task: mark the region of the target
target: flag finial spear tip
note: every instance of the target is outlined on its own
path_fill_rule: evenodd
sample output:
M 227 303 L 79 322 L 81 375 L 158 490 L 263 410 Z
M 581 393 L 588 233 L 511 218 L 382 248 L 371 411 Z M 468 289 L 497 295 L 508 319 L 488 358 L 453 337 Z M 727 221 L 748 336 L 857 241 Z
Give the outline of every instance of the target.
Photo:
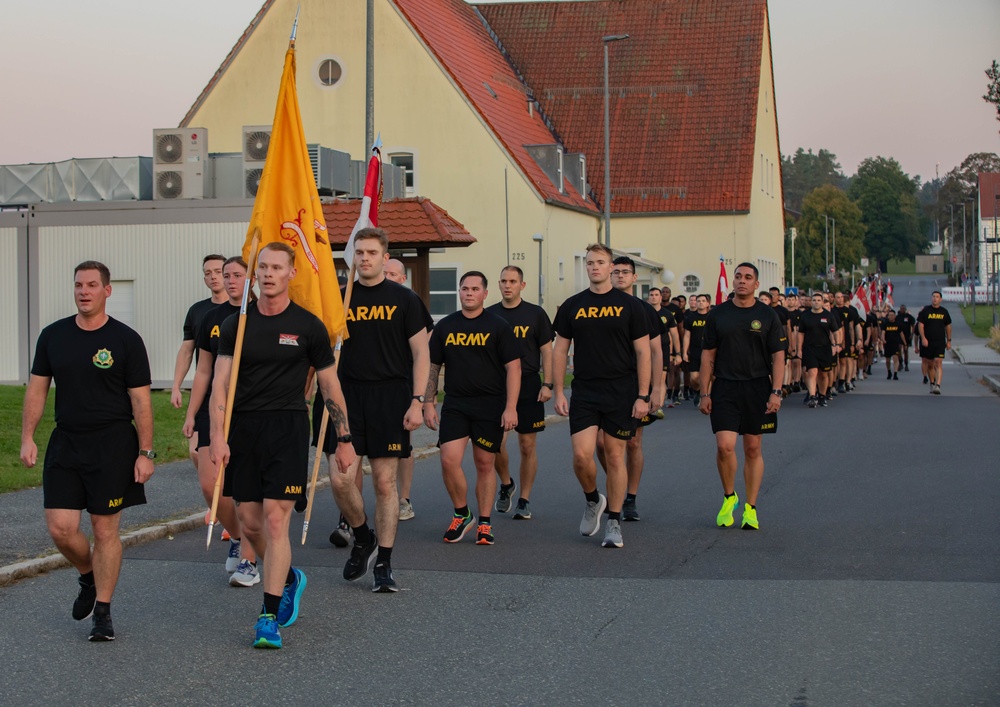
M 376 150 L 380 149 L 382 146 L 381 133 L 378 133 L 372 148 L 373 151 Z
M 290 46 L 294 46 L 297 34 L 297 30 L 299 14 L 302 5 L 298 5 L 296 11 L 295 20 L 294 18 L 293 26 L 290 37 Z

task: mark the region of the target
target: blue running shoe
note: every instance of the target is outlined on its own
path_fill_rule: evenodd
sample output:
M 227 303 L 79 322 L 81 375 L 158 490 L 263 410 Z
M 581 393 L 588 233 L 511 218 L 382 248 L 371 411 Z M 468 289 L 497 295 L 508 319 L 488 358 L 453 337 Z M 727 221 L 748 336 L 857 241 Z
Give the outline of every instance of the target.
M 285 586 L 281 599 L 276 619 L 279 626 L 284 627 L 292 625 L 297 619 L 299 611 L 299 602 L 307 583 L 306 575 L 300 569 L 291 568 L 295 578 L 294 582 Z
M 255 639 L 253 643 L 253 648 L 280 649 L 282 646 L 282 641 L 277 622 L 273 614 L 261 614 L 258 619 L 255 626 Z

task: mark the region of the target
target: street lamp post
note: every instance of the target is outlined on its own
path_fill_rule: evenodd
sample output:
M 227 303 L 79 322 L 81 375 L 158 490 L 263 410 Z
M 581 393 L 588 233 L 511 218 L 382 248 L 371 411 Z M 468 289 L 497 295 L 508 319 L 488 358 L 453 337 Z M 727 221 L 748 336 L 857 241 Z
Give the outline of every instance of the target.
M 605 175 L 604 204 L 604 218 L 605 246 L 611 248 L 610 229 L 611 184 L 610 169 L 610 122 L 609 99 L 609 54 L 608 45 L 612 42 L 629 39 L 629 34 L 618 34 L 616 35 L 607 35 L 602 38 L 604 54 L 604 168 Z
M 964 199 L 962 206 L 963 228 L 963 243 L 966 250 L 966 268 L 975 267 L 975 254 L 969 255 L 969 249 L 970 245 L 966 233 L 966 204 L 971 203 L 975 204 L 975 199 Z M 972 324 L 976 325 L 976 297 L 975 282 L 976 274 L 974 271 L 970 283 L 970 295 L 972 310 Z M 975 234 L 972 241 L 976 240 Z
M 836 225 L 835 218 L 831 217 L 831 221 L 833 222 L 832 235 L 832 253 L 833 267 L 836 278 L 839 284 L 839 273 L 837 272 L 836 259 Z
M 538 243 L 539 264 L 538 279 L 538 302 L 539 306 L 543 306 L 543 295 L 544 285 L 542 263 L 542 247 L 544 239 L 543 234 L 537 233 L 532 236 L 533 240 Z
M 824 213 L 825 225 L 826 251 L 826 257 L 824 274 L 824 278 L 828 278 L 829 272 L 829 217 Z

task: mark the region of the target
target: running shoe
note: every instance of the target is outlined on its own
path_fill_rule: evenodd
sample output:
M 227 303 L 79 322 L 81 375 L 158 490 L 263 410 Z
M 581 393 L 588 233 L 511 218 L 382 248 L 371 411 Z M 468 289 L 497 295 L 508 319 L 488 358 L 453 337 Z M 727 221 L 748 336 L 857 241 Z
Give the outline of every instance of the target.
M 894 372 L 896 373 L 893 373 L 893 380 L 898 380 L 898 372 Z
M 607 499 L 603 494 L 599 494 L 599 500 L 596 502 L 587 502 L 584 514 L 580 524 L 580 531 L 583 536 L 593 536 L 598 532 L 602 515 L 607 507 Z
M 261 580 L 259 572 L 256 565 L 248 560 L 244 559 L 240 561 L 236 570 L 231 576 L 229 580 L 229 584 L 234 587 L 250 587 L 258 584 Z
M 891 380 L 892 378 L 892 373 L 890 372 L 888 373 L 887 374 L 887 380 Z
M 512 497 L 517 487 L 516 483 L 512 478 L 510 485 L 499 484 L 499 494 L 494 506 L 495 510 L 500 513 L 506 513 L 511 509 L 512 503 Z
M 651 414 L 655 419 L 661 420 L 665 419 L 665 414 L 663 411 L 662 407 L 655 409 Z
M 828 397 L 833 398 L 831 397 L 836 397 L 838 394 L 837 390 L 833 387 L 830 387 L 828 391 Z
M 818 402 L 819 406 L 824 407 L 828 407 L 828 403 L 829 399 L 827 396 L 818 396 Z
M 512 518 L 515 520 L 524 520 L 531 519 L 532 515 L 530 509 L 529 501 L 519 500 Z
M 224 527 L 219 540 L 223 542 L 231 540 L 231 536 L 229 532 Z
M 923 384 L 927 384 L 929 379 L 928 378 L 927 376 L 923 376 Z
M 904 371 L 906 372 L 910 371 L 909 370 L 908 364 L 905 364 L 904 367 Z
M 701 397 L 700 393 L 696 393 L 693 399 L 693 403 L 695 407 L 700 407 Z
M 477 528 L 477 536 L 476 545 L 493 545 L 495 541 L 491 525 L 486 523 L 480 523 Z
M 756 509 L 746 502 L 743 512 L 741 528 L 744 529 L 758 530 L 759 528 Z
M 462 540 L 465 535 L 472 526 L 473 522 L 473 518 L 471 514 L 464 516 L 453 515 L 451 522 L 444 535 L 444 541 L 450 543 L 456 543 Z
M 115 634 L 110 614 L 94 614 L 92 620 L 92 629 L 89 636 L 89 641 L 96 642 L 106 642 L 115 640 Z
M 933 384 L 931 387 L 931 393 L 937 395 L 941 395 L 941 389 L 939 384 Z
M 731 496 L 725 497 L 721 508 L 717 516 L 717 523 L 718 527 L 729 527 L 733 525 L 734 521 L 733 516 L 733 512 L 739 501 L 738 497 L 735 493 Z
M 608 519 L 606 526 L 605 536 L 602 542 L 602 547 L 609 548 L 622 548 L 624 545 L 619 521 L 614 519 Z
M 239 568 L 240 562 L 241 540 L 230 540 L 230 545 L 228 555 L 225 566 L 226 572 L 230 574 L 234 573 Z
M 93 612 L 96 601 L 96 588 L 94 584 L 88 584 L 82 576 L 77 579 L 80 587 L 78 595 L 74 602 L 72 609 L 72 616 L 74 620 L 80 621 L 90 617 Z
M 842 382 L 838 382 L 837 387 L 837 393 L 847 393 L 844 382 L 840 381 Z
M 412 504 L 406 500 L 400 500 L 399 505 L 399 520 L 402 521 L 409 520 L 415 517 L 415 515 Z
M 294 624 L 298 617 L 300 600 L 307 583 L 306 574 L 297 568 L 291 568 L 295 578 L 291 584 L 287 584 L 284 589 L 277 614 L 275 618 L 279 626 L 286 627 Z M 280 638 L 278 647 L 280 647 Z
M 282 646 L 282 641 L 276 616 L 272 614 L 260 614 L 255 626 L 255 639 L 252 645 L 254 648 L 271 649 L 280 649 Z
M 347 547 L 351 543 L 352 530 L 341 514 L 338 526 L 331 534 L 329 539 L 331 543 L 337 547 Z
M 640 519 L 635 500 L 630 501 L 626 499 L 623 505 L 622 512 L 622 521 L 639 521 Z
M 344 579 L 350 581 L 358 580 L 366 575 L 375 561 L 378 547 L 377 539 L 374 531 L 372 531 L 370 542 L 365 544 L 359 543 L 356 538 L 350 555 L 345 565 L 343 572 Z
M 390 564 L 386 561 L 379 561 L 374 565 L 372 593 L 394 593 L 400 590 L 394 578 Z

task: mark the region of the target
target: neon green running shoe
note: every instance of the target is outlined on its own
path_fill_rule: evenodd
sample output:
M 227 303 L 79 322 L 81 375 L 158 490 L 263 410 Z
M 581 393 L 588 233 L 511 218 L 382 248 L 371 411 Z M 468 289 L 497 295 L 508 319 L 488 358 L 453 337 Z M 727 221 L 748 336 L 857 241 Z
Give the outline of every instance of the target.
M 733 512 L 739 501 L 738 495 L 734 494 L 730 497 L 725 497 L 721 508 L 717 517 L 717 525 L 720 527 L 729 527 L 733 525 L 734 521 L 733 516 Z
M 756 510 L 749 503 L 745 503 L 742 519 L 742 529 L 747 529 L 758 530 L 759 528 Z

